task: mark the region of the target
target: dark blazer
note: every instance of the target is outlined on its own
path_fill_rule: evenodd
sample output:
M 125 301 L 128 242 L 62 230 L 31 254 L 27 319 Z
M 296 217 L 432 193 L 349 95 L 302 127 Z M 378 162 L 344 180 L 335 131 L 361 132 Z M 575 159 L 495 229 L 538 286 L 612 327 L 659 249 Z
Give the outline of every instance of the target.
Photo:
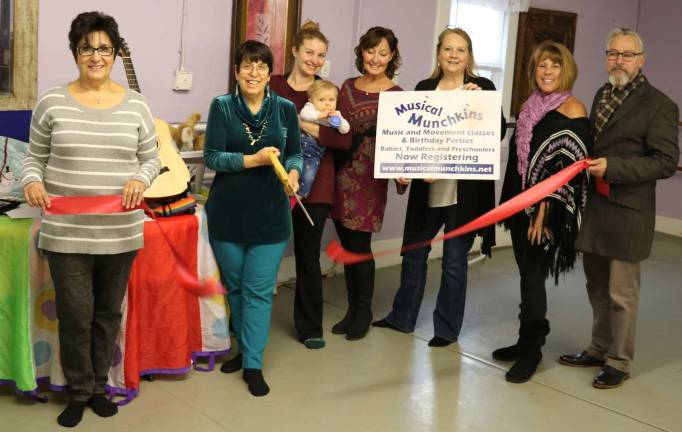
M 655 192 L 656 180 L 669 177 L 674 174 L 679 157 L 678 128 L 679 108 L 671 99 L 646 82 L 630 94 L 623 104 L 612 116 L 594 143 L 593 157 L 607 157 L 607 168 L 605 179 L 610 185 L 609 197 L 598 195 L 591 185 L 581 227 L 576 243 L 578 250 L 616 259 L 630 261 L 641 261 L 649 256 L 653 240 L 655 220 Z M 594 125 L 596 107 L 603 88 L 596 92 L 589 121 Z
M 495 207 L 495 193 L 494 188 L 495 182 L 491 180 L 459 180 L 457 186 L 456 225 L 460 226 L 465 224 Z M 406 215 L 403 239 L 404 244 L 410 243 L 420 230 L 422 221 L 426 219 L 424 215 L 427 211 L 428 184 L 416 178 L 411 182 Z M 477 234 L 483 237 L 482 252 L 490 255 L 491 247 L 495 245 L 495 225 L 481 229 Z M 495 90 L 494 84 L 488 79 L 481 77 L 466 77 L 465 82 L 474 82 L 484 90 Z M 427 91 L 436 89 L 440 79 L 427 79 L 418 83 L 414 90 L 418 91 Z M 501 114 L 501 137 L 503 138 L 506 132 L 506 120 Z

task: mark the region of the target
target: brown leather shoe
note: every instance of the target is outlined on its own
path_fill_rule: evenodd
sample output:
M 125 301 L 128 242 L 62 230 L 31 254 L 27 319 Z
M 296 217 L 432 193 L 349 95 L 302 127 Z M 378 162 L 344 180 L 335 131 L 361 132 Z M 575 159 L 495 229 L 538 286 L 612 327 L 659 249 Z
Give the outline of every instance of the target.
M 627 380 L 630 376 L 630 374 L 626 372 L 623 372 L 610 366 L 606 365 L 599 372 L 595 378 L 593 382 L 593 387 L 601 389 L 608 389 L 620 387 L 626 379 Z
M 560 356 L 559 362 L 564 365 L 574 367 L 601 367 L 605 365 L 604 361 L 588 354 L 587 351 L 583 351 L 575 354 L 565 354 Z

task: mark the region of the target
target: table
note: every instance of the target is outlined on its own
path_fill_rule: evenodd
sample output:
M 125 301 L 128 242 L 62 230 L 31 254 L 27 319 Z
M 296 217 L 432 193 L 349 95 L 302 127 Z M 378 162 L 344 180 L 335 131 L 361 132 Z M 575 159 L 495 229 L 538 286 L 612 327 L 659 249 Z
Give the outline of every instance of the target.
M 120 404 L 128 403 L 139 393 L 140 375 L 157 374 L 184 374 L 193 366 L 199 370 L 213 370 L 216 355 L 228 354 L 230 345 L 226 307 L 223 295 L 198 299 L 175 285 L 175 263 L 168 240 L 189 270 L 202 279 L 208 277 L 218 278 L 219 273 L 210 247 L 203 208 L 198 206 L 196 215 L 184 215 L 144 222 L 145 244 L 134 262 L 122 308 L 123 317 L 106 391 L 111 396 L 121 396 Z M 46 261 L 34 246 L 41 221 L 28 219 L 11 220 L 5 216 L 0 216 L 0 384 L 13 384 L 19 392 L 39 397 L 38 384 L 47 381 L 53 390 L 63 390 L 66 384 L 60 365 L 54 290 Z M 208 359 L 208 368 L 197 367 L 196 360 L 203 357 Z

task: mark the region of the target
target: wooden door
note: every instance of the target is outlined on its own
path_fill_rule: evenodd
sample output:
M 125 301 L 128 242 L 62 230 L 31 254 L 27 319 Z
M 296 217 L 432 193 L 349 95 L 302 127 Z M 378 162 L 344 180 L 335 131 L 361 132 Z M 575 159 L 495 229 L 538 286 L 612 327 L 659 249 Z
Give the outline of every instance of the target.
M 516 117 L 520 111 L 520 107 L 530 94 L 528 79 L 528 66 L 532 53 L 539 44 L 548 39 L 562 43 L 573 53 L 577 14 L 566 12 L 542 9 L 530 8 L 527 12 L 519 14 L 519 21 L 516 50 L 512 96 L 511 115 Z

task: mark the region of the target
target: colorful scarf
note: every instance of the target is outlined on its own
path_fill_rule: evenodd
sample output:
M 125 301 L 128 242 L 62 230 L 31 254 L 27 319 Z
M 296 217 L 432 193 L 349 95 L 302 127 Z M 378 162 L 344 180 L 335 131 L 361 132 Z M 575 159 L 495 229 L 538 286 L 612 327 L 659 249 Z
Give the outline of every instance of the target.
M 555 109 L 571 96 L 571 92 L 555 92 L 545 95 L 536 89 L 529 97 L 517 119 L 516 134 L 517 169 L 521 178 L 522 189 L 525 189 L 529 161 L 528 157 L 530 150 L 530 144 L 532 137 L 533 128 L 547 113 Z
M 636 89 L 647 81 L 644 75 L 640 72 L 632 81 L 621 88 L 616 87 L 609 83 L 604 86 L 595 110 L 595 119 L 594 123 L 595 131 L 595 139 L 597 138 L 613 114 L 624 102 L 627 97 Z

